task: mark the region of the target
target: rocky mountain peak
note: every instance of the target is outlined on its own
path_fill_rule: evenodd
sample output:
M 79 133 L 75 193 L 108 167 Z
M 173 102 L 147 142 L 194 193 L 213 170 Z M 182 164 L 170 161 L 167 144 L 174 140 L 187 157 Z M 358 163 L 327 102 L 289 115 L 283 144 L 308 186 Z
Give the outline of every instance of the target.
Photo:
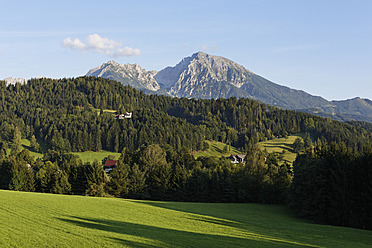
M 24 78 L 19 78 L 9 77 L 2 80 L 6 81 L 7 85 L 11 84 L 15 85 L 14 84 L 18 83 L 22 84 L 26 84 L 27 82 L 28 81 Z
M 174 66 L 170 66 L 158 72 L 154 71 L 147 71 L 137 64 L 125 64 L 123 65 L 111 60 L 89 71 L 87 75 L 107 78 L 118 81 L 149 93 L 165 94 L 176 97 L 199 98 L 212 98 L 245 97 L 257 100 L 264 103 L 288 109 L 298 109 L 313 113 L 313 108 L 320 116 L 326 116 L 330 113 L 331 118 L 335 118 L 335 114 L 339 114 L 343 115 L 342 120 L 358 119 L 365 120 L 372 120 L 372 102 L 367 99 L 356 98 L 344 101 L 334 101 L 330 102 L 323 98 L 318 96 L 313 96 L 303 91 L 289 88 L 269 81 L 264 78 L 253 73 L 241 65 L 223 57 L 211 55 L 203 52 L 196 52 L 190 56 L 182 59 L 179 63 Z
M 108 78 L 114 80 L 115 80 L 139 89 L 145 89 L 153 91 L 156 91 L 160 89 L 159 85 L 153 77 L 156 72 L 150 71 L 150 73 L 137 64 L 120 64 L 110 59 L 110 61 L 88 71 L 87 76 L 92 76 Z
M 224 82 L 239 88 L 247 81 L 247 77 L 254 74 L 242 66 L 232 61 L 222 57 L 209 55 L 203 52 L 196 52 L 192 56 L 184 58 L 180 63 L 173 67 L 168 67 L 160 71 L 155 77 L 155 78 L 160 85 L 165 88 L 170 89 L 171 94 L 179 96 L 178 91 L 182 88 L 187 85 L 190 90 L 197 84 L 203 87 L 212 82 Z M 189 92 L 189 97 L 193 97 L 193 93 Z M 204 85 L 200 85 L 201 82 Z M 204 96 L 209 98 L 210 96 Z
M 118 63 L 113 60 L 110 60 L 105 64 L 110 65 L 119 65 L 119 63 Z

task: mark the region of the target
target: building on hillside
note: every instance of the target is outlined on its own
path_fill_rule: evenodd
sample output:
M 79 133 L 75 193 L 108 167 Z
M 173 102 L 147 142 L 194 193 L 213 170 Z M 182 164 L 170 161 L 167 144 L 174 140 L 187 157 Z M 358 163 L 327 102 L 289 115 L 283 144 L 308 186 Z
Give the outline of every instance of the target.
M 106 173 L 109 173 L 112 169 L 116 167 L 117 161 L 118 160 L 107 160 L 104 165 L 103 168 Z
M 124 114 L 117 114 L 115 115 L 115 119 L 128 119 L 132 118 L 132 112 L 128 112 Z
M 132 112 L 127 112 L 124 116 L 125 119 L 132 118 Z
M 246 155 L 244 154 L 233 154 L 228 158 L 232 161 L 230 162 L 235 164 L 239 163 L 245 163 L 245 159 Z

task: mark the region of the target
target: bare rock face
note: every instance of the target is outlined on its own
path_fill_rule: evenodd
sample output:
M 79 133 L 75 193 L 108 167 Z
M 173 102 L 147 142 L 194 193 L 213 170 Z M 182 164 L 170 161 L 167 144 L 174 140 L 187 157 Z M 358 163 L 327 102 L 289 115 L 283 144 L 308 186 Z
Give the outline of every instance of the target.
M 22 84 L 26 84 L 27 82 L 28 81 L 24 78 L 20 78 L 8 77 L 9 78 L 4 78 L 6 79 L 2 80 L 7 82 L 7 85 L 11 84 L 15 85 L 14 84 L 18 83 Z
M 138 65 L 121 65 L 113 61 L 111 61 L 89 71 L 86 75 L 93 76 L 97 76 L 116 80 L 142 90 L 148 93 L 164 94 L 176 97 L 198 98 L 209 99 L 236 97 L 244 97 L 254 99 L 264 103 L 288 109 L 303 109 L 327 105 L 331 103 L 321 97 L 313 96 L 303 91 L 291 89 L 271 82 L 255 74 L 244 67 L 228 59 L 218 56 L 214 56 L 201 52 L 197 52 L 191 56 L 183 59 L 173 67 L 168 67 L 158 72 L 144 70 Z
M 161 88 L 154 78 L 156 71 L 147 71 L 139 66 L 138 64 L 119 64 L 112 60 L 108 62 L 103 64 L 102 65 L 90 70 L 86 75 L 89 76 L 93 76 L 106 78 L 118 81 L 131 86 L 138 89 L 145 89 L 153 91 L 157 91 Z
M 321 97 L 311 95 L 301 90 L 297 90 L 276 84 L 260 76 L 255 74 L 244 67 L 228 59 L 218 56 L 213 56 L 202 52 L 198 52 L 189 57 L 183 58 L 178 64 L 173 67 L 167 67 L 159 72 L 153 71 L 147 71 L 136 64 L 133 65 L 129 64 L 122 65 L 112 61 L 104 64 L 89 71 L 86 75 L 108 78 L 118 81 L 144 91 L 149 94 L 162 94 L 177 97 L 197 98 L 210 99 L 236 97 L 238 98 L 242 97 L 254 99 L 267 104 L 277 106 L 282 108 L 299 110 L 334 119 L 346 121 L 351 120 L 359 120 L 372 122 L 372 102 L 367 99 L 362 99 L 358 98 L 345 101 L 328 101 Z
M 179 97 L 211 98 L 228 97 L 234 95 L 235 88 L 239 89 L 243 85 L 248 81 L 248 78 L 254 74 L 240 65 L 222 57 L 210 55 L 202 52 L 198 52 L 189 57 L 185 58 L 178 64 L 174 67 L 168 67 L 156 74 L 155 78 L 159 84 L 167 89 L 171 95 Z M 238 96 L 248 96 L 250 95 L 242 92 Z

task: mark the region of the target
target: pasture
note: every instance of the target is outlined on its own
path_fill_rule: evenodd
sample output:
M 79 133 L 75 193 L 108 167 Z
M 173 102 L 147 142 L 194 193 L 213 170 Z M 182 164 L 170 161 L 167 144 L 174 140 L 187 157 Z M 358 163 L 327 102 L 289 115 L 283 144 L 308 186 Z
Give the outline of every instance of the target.
M 211 156 L 220 157 L 222 156 L 227 157 L 231 155 L 232 154 L 238 154 L 243 153 L 231 145 L 230 150 L 230 151 L 224 152 L 224 149 L 227 144 L 220 142 L 216 141 L 212 141 L 206 140 L 207 144 L 208 142 L 209 147 L 207 150 L 203 151 L 195 151 L 192 153 L 196 159 L 197 158 L 203 156 L 209 157 Z
M 313 224 L 293 217 L 284 206 L 253 204 L 241 204 L 166 202 L 145 201 L 110 198 L 101 198 L 7 191 L 0 191 L 0 247 L 160 247 L 369 247 L 372 243 L 372 231 L 361 230 L 349 228 Z
M 261 149 L 266 149 L 268 153 L 281 153 L 284 149 L 285 153 L 283 155 L 283 160 L 291 164 L 293 163 L 293 162 L 296 158 L 297 154 L 293 152 L 293 150 L 292 145 L 296 138 L 301 138 L 301 137 L 300 133 L 299 135 L 291 135 L 287 137 L 289 138 L 280 138 L 266 141 L 260 142 L 258 144 Z

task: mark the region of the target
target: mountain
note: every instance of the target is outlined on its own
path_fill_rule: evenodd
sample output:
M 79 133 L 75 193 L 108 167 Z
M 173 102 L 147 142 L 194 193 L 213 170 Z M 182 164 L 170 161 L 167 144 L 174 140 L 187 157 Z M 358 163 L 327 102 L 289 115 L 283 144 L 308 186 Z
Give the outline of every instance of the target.
M 28 81 L 24 78 L 19 78 L 9 77 L 2 80 L 7 82 L 7 84 L 13 84 L 13 85 L 17 83 L 25 84 Z
M 154 75 L 158 72 L 154 71 L 147 71 L 136 64 L 119 64 L 112 60 L 88 71 L 87 76 L 93 76 L 106 78 L 117 81 L 121 82 L 124 84 L 129 85 L 137 89 L 146 90 L 156 91 L 160 89 L 159 85 L 154 78 Z
M 355 115 L 360 115 L 372 118 L 372 101 L 368 99 L 364 99 L 357 97 L 352 99 L 340 101 L 333 101 L 331 102 L 337 106 L 336 112 L 340 113 L 341 114 L 345 114 L 350 113 L 351 110 Z
M 286 109 L 298 110 L 342 121 L 350 121 L 355 120 L 372 122 L 372 105 L 370 100 L 357 98 L 343 101 L 329 101 L 319 96 L 314 96 L 303 91 L 276 84 L 250 71 L 241 65 L 223 57 L 210 55 L 202 52 L 198 52 L 189 57 L 183 58 L 178 64 L 173 67 L 167 67 L 159 72 L 153 71 L 147 71 L 136 64 L 133 65 L 129 64 L 124 65 L 111 61 L 89 71 L 86 75 L 106 78 L 118 81 L 142 90 L 148 94 L 163 94 L 178 97 L 210 99 L 236 97 L 244 97 L 257 100 L 264 103 Z
M 320 97 L 313 96 L 303 91 L 291 89 L 271 82 L 262 77 L 257 75 L 240 65 L 232 61 L 222 57 L 210 55 L 202 52 L 198 52 L 184 59 L 174 67 L 167 67 L 156 74 L 155 78 L 159 84 L 167 89 L 170 95 L 178 97 L 197 98 L 226 98 L 234 96 L 239 97 L 246 97 L 257 100 L 264 103 L 288 109 L 295 109 L 331 105 L 328 101 Z
M 329 117 L 336 120 L 343 121 L 351 121 L 356 120 L 361 121 L 372 122 L 372 101 L 368 99 L 364 99 L 357 97 L 355 98 L 346 100 L 336 101 L 331 101 L 331 105 L 320 107 L 311 108 L 305 109 L 300 109 L 301 111 L 314 114 L 320 116 L 325 117 Z

